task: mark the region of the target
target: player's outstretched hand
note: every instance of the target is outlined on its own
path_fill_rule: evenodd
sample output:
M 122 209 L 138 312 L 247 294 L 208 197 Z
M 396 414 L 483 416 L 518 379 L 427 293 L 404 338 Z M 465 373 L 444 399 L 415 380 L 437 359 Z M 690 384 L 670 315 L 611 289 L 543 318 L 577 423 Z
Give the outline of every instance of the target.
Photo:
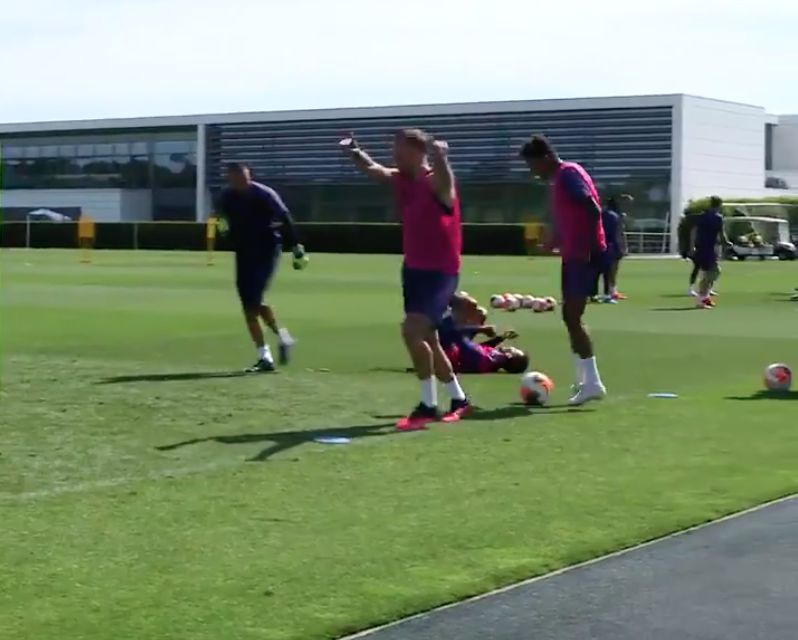
M 431 152 L 435 153 L 442 156 L 446 156 L 448 154 L 449 146 L 445 140 L 433 139 L 430 143 L 430 148 Z
M 349 154 L 359 149 L 359 145 L 353 133 L 351 133 L 346 137 L 345 137 L 339 141 L 339 146 L 342 152 L 348 155 Z
M 306 253 L 303 245 L 297 244 L 293 251 L 293 268 L 296 270 L 303 270 L 308 266 L 309 262 L 309 258 Z

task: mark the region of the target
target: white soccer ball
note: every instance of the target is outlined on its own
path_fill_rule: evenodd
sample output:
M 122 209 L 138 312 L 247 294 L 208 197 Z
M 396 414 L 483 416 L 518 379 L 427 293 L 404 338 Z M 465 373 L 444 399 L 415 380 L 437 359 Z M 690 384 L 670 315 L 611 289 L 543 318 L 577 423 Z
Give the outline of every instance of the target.
M 556 309 L 557 307 L 557 300 L 553 297 L 550 296 L 545 298 L 546 303 L 547 307 L 547 310 L 552 311 Z
M 535 299 L 535 297 L 531 295 L 524 295 L 522 298 L 522 308 L 527 309 L 532 309 Z
M 536 313 L 543 312 L 547 310 L 547 305 L 545 299 L 535 298 L 532 305 L 532 310 Z
M 791 388 L 792 376 L 791 370 L 786 364 L 780 363 L 776 363 L 768 366 L 765 371 L 764 380 L 765 387 L 771 391 L 787 391 Z
M 516 311 L 521 308 L 522 303 L 521 298 L 514 295 L 511 295 L 506 298 L 506 310 L 512 312 Z
M 504 295 L 500 294 L 495 294 L 490 297 L 490 304 L 491 308 L 496 309 L 504 309 L 506 305 L 506 300 Z
M 526 405 L 537 406 L 544 406 L 548 401 L 550 395 L 554 388 L 554 383 L 546 374 L 536 371 L 526 373 L 522 376 L 521 381 L 520 395 L 522 400 Z

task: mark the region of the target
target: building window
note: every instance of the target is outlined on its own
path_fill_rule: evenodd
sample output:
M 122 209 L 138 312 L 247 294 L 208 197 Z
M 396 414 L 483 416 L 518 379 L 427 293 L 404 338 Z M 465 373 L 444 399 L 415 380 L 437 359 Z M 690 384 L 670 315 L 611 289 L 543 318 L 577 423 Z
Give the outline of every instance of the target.
M 771 124 L 766 124 L 765 129 L 765 169 L 769 171 L 773 169 L 773 137 L 775 125 Z

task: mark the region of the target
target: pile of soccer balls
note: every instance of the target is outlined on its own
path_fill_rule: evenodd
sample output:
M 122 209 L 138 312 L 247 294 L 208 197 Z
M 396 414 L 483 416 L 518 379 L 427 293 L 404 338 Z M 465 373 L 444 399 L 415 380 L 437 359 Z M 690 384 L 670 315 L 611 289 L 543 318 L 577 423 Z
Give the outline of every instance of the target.
M 536 313 L 547 312 L 555 310 L 557 306 L 557 302 L 555 298 L 551 297 L 536 297 L 532 295 L 506 293 L 504 294 L 495 294 L 490 297 L 490 304 L 491 308 L 514 312 L 520 309 L 526 309 L 531 310 Z

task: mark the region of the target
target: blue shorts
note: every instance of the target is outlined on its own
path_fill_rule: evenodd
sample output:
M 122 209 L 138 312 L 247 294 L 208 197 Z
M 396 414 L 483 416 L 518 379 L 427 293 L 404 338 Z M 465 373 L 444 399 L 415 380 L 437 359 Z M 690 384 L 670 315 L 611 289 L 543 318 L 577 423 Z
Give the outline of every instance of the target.
M 445 273 L 440 271 L 425 270 L 402 267 L 402 283 L 405 314 L 418 314 L 426 316 L 435 327 L 439 326 L 449 308 L 452 298 L 456 292 L 460 276 Z
M 282 248 L 278 246 L 273 253 L 268 253 L 264 256 L 252 257 L 236 255 L 236 288 L 243 309 L 257 309 L 262 305 L 264 294 L 269 287 L 280 260 Z
M 590 298 L 596 291 L 598 277 L 602 269 L 600 260 L 588 261 L 570 260 L 568 261 L 563 261 L 561 267 L 561 289 L 563 298 Z
M 712 251 L 702 252 L 696 252 L 693 257 L 693 261 L 695 265 L 699 270 L 709 272 L 707 271 L 712 271 L 718 268 L 718 257 L 716 252 L 713 249 Z

